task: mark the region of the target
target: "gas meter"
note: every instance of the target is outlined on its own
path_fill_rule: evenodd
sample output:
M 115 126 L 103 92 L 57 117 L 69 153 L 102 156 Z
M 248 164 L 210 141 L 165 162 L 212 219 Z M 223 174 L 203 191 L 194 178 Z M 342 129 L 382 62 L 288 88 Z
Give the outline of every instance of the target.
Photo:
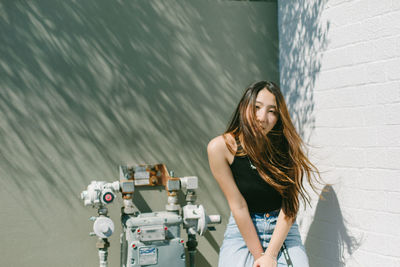
M 138 267 L 142 266 L 163 267 L 186 267 L 186 261 L 184 244 L 186 243 L 189 256 L 189 266 L 194 266 L 194 260 L 197 244 L 196 235 L 203 235 L 212 225 L 221 223 L 220 215 L 207 215 L 203 206 L 196 204 L 196 196 L 195 191 L 198 187 L 198 179 L 195 175 L 179 178 L 168 172 L 165 164 L 157 164 L 153 165 L 119 166 L 119 181 L 109 183 L 102 181 L 92 181 L 85 190 L 80 194 L 85 206 L 91 206 L 98 209 L 98 216 L 90 218 L 94 222 L 92 235 L 98 236 L 98 240 L 96 244 L 99 253 L 100 267 L 106 267 L 109 243 L 107 238 L 111 236 L 114 231 L 114 223 L 108 216 L 107 204 L 112 203 L 118 193 L 122 195 L 123 205 L 121 211 L 121 220 L 122 232 L 120 240 L 121 244 L 121 267 Z M 164 211 L 142 213 L 135 206 L 133 202 L 134 192 L 144 187 L 151 187 L 156 188 L 163 185 L 167 193 L 167 203 Z M 181 208 L 178 202 L 177 194 L 181 189 L 186 195 L 186 205 Z M 186 230 L 188 238 L 186 242 L 181 237 L 181 226 Z

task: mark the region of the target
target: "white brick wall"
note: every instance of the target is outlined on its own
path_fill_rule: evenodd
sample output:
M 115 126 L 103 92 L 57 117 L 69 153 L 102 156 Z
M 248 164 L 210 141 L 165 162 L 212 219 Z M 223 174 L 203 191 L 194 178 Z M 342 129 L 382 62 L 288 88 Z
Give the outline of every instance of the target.
M 313 206 L 300 214 L 299 219 L 302 234 L 312 267 L 339 266 L 400 266 L 400 0 L 334 0 L 316 1 L 294 0 L 290 1 L 280 0 L 278 4 L 279 20 L 281 87 L 287 96 L 298 93 L 298 99 L 288 103 L 294 118 L 301 114 L 303 138 L 310 144 L 310 156 L 322 172 L 322 179 L 332 184 L 323 201 L 314 195 Z M 308 107 L 305 113 L 303 106 Z

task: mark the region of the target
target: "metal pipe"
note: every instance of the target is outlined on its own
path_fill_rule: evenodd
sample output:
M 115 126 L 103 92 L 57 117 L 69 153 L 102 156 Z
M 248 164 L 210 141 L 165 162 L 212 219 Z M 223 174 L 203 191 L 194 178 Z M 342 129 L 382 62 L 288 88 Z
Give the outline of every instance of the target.
M 100 265 L 98 266 L 102 267 L 106 267 L 108 266 L 107 259 L 108 254 L 107 249 L 107 248 L 103 249 L 99 249 L 98 253 L 99 255 Z

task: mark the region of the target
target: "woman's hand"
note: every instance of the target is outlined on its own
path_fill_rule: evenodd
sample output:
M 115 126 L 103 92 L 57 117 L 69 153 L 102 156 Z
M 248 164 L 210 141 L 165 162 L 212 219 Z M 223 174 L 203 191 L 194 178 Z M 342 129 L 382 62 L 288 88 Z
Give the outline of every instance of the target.
M 277 267 L 277 260 L 273 256 L 266 254 L 264 254 L 264 255 L 258 258 L 254 263 L 253 267 Z

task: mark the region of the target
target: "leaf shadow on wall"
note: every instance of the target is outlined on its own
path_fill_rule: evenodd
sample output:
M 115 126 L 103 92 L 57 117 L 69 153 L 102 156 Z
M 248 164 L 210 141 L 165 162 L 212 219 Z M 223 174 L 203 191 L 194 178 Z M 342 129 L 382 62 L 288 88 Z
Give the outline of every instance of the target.
M 308 141 L 315 124 L 315 119 L 313 114 L 315 106 L 314 101 L 314 88 L 317 76 L 321 68 L 322 52 L 328 43 L 327 38 L 330 26 L 330 21 L 321 22 L 321 16 L 328 0 L 322 0 L 310 1 L 300 0 L 298 1 L 278 1 L 279 25 L 280 30 L 279 34 L 280 42 L 280 84 L 293 121 L 299 133 L 303 140 Z
M 11 215 L 7 223 L 28 232 L 29 240 L 34 240 L 33 234 L 50 231 L 49 217 L 63 225 L 64 234 L 87 232 L 81 220 L 89 213 L 78 198 L 79 193 L 93 180 L 116 180 L 118 164 L 163 163 L 183 175 L 198 175 L 200 179 L 199 198 L 210 213 L 216 212 L 225 215 L 229 213 L 225 200 L 208 169 L 206 150 L 207 142 L 222 130 L 250 77 L 259 78 L 267 73 L 277 78 L 277 31 L 261 23 L 259 18 L 269 13 L 273 19 L 277 14 L 267 5 L 230 5 L 227 9 L 222 2 L 209 3 L 177 1 L 70 1 L 48 0 L 44 1 L 6 1 L 0 5 L 0 31 L 2 38 L 0 65 L 0 138 L 2 142 L 0 157 L 0 180 L 15 199 L 7 199 L 9 206 L 18 203 L 18 209 L 26 212 L 29 228 Z M 165 198 L 147 197 L 137 194 L 136 202 L 146 211 L 154 210 L 154 203 L 163 206 Z M 217 253 L 218 246 L 214 233 L 206 236 L 212 250 Z M 66 242 L 59 242 L 72 249 L 79 250 Z M 216 231 L 220 241 L 224 233 Z M 11 234 L 6 238 L 16 240 Z M 48 241 L 48 248 L 55 247 Z
M 305 245 L 310 261 L 310 267 L 329 266 L 345 266 L 345 259 L 351 256 L 357 248 L 361 245 L 361 241 L 352 235 L 346 227 L 346 222 L 342 214 L 337 196 L 332 186 L 328 185 L 324 187 L 321 196 L 322 196 L 317 205 L 313 221 L 309 229 L 305 243 Z
M 218 15 L 219 9 L 209 9 L 199 4 L 184 4 L 178 1 L 172 1 L 167 4 L 156 1 L 120 3 L 96 2 L 92 1 L 67 3 L 61 1 L 6 2 L 2 7 L 1 19 L 4 36 L 0 50 L 2 56 L 0 62 L 1 77 L 0 112 L 3 120 L 0 126 L 0 135 L 3 141 L 0 166 L 8 173 L 6 177 L 17 189 L 36 194 L 42 190 L 35 185 L 35 181 L 43 181 L 53 189 L 52 193 L 68 203 L 77 202 L 69 196 L 86 185 L 88 180 L 100 177 L 115 177 L 116 167 L 122 162 L 156 162 L 160 159 L 168 159 L 167 163 L 181 170 L 204 174 L 207 165 L 205 149 L 210 136 L 210 130 L 224 127 L 242 90 L 249 81 L 242 74 L 246 68 L 259 75 L 263 72 L 257 66 L 273 69 L 277 59 L 274 53 L 249 49 L 246 34 L 255 34 L 258 38 L 254 43 L 276 43 L 275 34 L 257 24 L 255 9 L 249 9 L 247 16 L 241 18 L 247 23 L 234 22 Z M 202 180 L 207 192 L 215 187 L 215 180 Z M 34 177 L 25 186 L 18 177 Z M 215 205 L 220 208 L 221 199 L 211 195 Z M 46 201 L 38 200 L 37 205 L 47 207 Z M 243 30 L 243 40 L 236 38 Z M 251 27 L 255 32 L 251 33 L 246 27 Z M 228 18 L 231 11 L 225 10 Z M 258 33 L 256 26 L 263 29 Z M 219 23 L 216 30 L 214 23 Z M 242 81 L 238 86 L 237 79 Z

